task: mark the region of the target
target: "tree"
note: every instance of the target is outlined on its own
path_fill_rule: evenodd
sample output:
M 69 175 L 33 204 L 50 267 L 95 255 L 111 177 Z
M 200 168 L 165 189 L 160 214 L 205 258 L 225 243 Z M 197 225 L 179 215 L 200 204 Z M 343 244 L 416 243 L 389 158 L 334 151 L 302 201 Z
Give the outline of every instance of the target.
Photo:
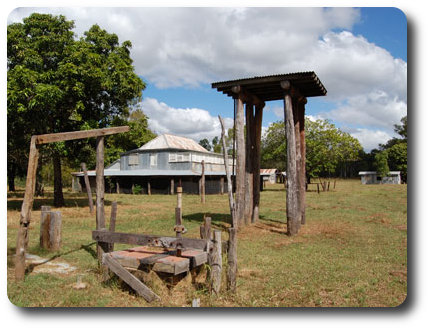
M 12 146 L 8 154 L 8 162 L 14 159 L 13 155 L 19 155 L 19 149 L 29 145 L 30 135 L 106 127 L 111 126 L 115 118 L 128 115 L 129 108 L 138 101 L 145 86 L 141 79 L 135 74 L 130 55 L 131 42 L 126 41 L 119 45 L 118 37 L 103 30 L 95 24 L 79 39 L 75 39 L 72 30 L 75 22 L 66 20 L 64 16 L 55 16 L 35 13 L 23 19 L 23 23 L 16 23 L 8 26 L 7 54 L 8 74 L 8 145 Z M 79 153 L 82 142 L 51 145 L 43 149 L 51 155 L 54 172 L 54 206 L 63 206 L 61 172 L 61 157 L 70 157 Z M 21 129 L 24 139 L 16 139 L 11 129 Z
M 375 164 L 377 175 L 381 177 L 385 177 L 388 176 L 390 170 L 388 164 L 388 154 L 386 151 L 382 151 L 375 155 Z
M 211 145 L 208 139 L 206 138 L 199 140 L 199 145 L 200 145 L 206 149 L 206 150 L 211 151 Z
M 359 141 L 347 133 L 340 130 L 327 120 L 320 120 L 312 121 L 306 118 L 305 123 L 306 145 L 306 174 L 308 178 L 326 175 L 333 175 L 340 167 L 344 167 L 350 162 L 357 160 L 362 149 Z M 286 149 L 285 130 L 283 122 L 279 121 L 270 125 L 262 140 L 262 167 L 277 168 L 284 171 L 286 167 Z

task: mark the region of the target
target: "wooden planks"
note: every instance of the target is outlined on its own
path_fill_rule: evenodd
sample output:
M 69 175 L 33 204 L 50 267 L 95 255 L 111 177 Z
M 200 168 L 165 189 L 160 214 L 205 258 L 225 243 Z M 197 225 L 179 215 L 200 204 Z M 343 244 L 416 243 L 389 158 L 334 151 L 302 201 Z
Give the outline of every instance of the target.
M 92 232 L 92 238 L 99 242 L 114 243 L 118 243 L 134 245 L 146 245 L 158 247 L 172 248 L 175 249 L 179 246 L 183 249 L 194 249 L 205 250 L 208 241 L 202 239 L 182 238 L 168 237 L 156 235 L 147 235 L 127 233 L 115 232 L 110 232 L 106 230 L 96 230 Z
M 138 279 L 124 268 L 121 264 L 108 254 L 104 253 L 102 261 L 104 265 L 105 265 L 113 272 L 131 287 L 141 296 L 148 302 L 151 302 L 155 300 L 160 300 L 160 297 L 151 290 Z
M 244 215 L 245 207 L 244 203 L 245 197 L 245 151 L 244 128 L 244 115 L 243 102 L 240 97 L 235 100 L 236 104 L 236 121 L 235 126 L 236 132 L 235 132 L 237 143 L 237 147 L 236 180 L 236 191 L 235 208 L 236 206 L 235 214 L 237 218 L 237 222 L 238 226 L 244 225 Z
M 88 138 L 105 136 L 114 134 L 127 132 L 130 130 L 129 126 L 118 126 L 120 127 L 115 127 L 98 129 L 81 131 L 67 132 L 47 134 L 39 135 L 35 136 L 35 142 L 37 145 L 55 142 L 72 140 Z

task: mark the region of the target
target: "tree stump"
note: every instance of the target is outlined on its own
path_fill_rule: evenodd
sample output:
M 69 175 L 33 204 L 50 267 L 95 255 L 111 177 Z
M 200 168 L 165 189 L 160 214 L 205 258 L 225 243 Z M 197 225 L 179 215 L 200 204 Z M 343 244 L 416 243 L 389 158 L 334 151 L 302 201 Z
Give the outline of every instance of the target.
M 49 208 L 49 210 L 42 210 L 40 229 L 40 246 L 45 249 L 48 249 L 52 251 L 58 251 L 61 247 L 61 231 L 62 223 L 61 212 L 57 211 L 50 211 L 50 206 L 44 208 Z

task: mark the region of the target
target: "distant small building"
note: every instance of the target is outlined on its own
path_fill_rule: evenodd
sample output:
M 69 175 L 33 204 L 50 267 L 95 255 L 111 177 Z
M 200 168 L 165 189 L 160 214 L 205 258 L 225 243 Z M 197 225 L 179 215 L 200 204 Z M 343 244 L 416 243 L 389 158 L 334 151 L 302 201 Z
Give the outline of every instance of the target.
M 276 183 L 276 179 L 278 171 L 276 170 L 278 169 L 260 169 L 260 175 L 263 182 L 268 182 L 272 184 Z
M 361 178 L 361 183 L 364 184 L 401 184 L 401 178 L 400 171 L 390 171 L 388 176 L 384 177 L 382 177 L 378 176 L 376 171 L 360 171 L 359 174 Z
M 141 188 L 140 193 L 168 194 L 176 191 L 176 187 L 182 186 L 184 193 L 199 194 L 200 181 L 202 173 L 202 161 L 204 161 L 205 183 L 205 194 L 214 194 L 227 191 L 227 184 L 223 154 L 210 152 L 191 139 L 169 134 L 163 134 L 150 141 L 141 147 L 121 154 L 120 158 L 105 168 L 104 172 L 105 180 L 105 187 L 107 192 L 130 193 Z M 74 180 L 74 190 L 82 190 L 85 186 L 83 172 L 72 173 Z M 91 188 L 95 189 L 95 171 L 88 171 Z M 231 173 L 233 161 L 230 157 L 229 162 Z

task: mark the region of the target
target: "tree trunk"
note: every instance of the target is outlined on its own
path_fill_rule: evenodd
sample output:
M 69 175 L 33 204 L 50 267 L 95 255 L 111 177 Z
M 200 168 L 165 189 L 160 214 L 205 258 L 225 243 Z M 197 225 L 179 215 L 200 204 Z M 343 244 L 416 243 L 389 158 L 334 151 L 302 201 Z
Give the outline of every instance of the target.
M 62 184 L 61 163 L 61 159 L 60 157 L 56 152 L 53 156 L 54 179 L 54 206 L 56 207 L 60 207 L 64 206 L 64 199 L 62 189 Z
M 7 175 L 8 177 L 8 181 L 9 191 L 15 191 L 15 184 L 14 182 L 16 174 L 16 166 L 14 163 L 10 163 L 8 167 L 8 171 Z

